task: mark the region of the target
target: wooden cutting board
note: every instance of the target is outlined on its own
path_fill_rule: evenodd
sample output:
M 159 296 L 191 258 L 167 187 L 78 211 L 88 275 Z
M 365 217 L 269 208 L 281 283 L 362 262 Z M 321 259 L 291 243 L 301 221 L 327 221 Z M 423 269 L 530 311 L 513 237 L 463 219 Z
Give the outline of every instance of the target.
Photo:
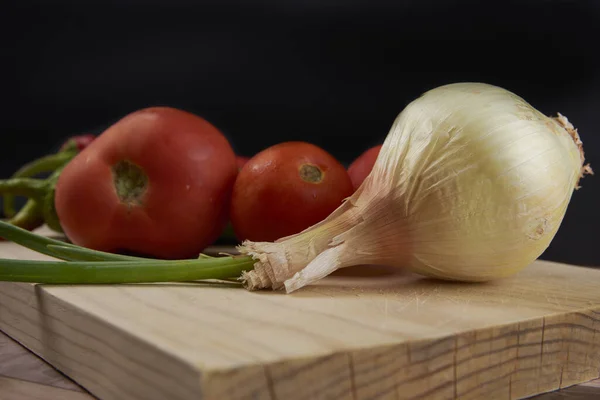
M 462 284 L 437 281 L 383 268 L 357 268 L 344 271 L 290 295 L 277 292 L 249 292 L 237 287 L 201 283 L 167 284 L 73 286 L 0 283 L 0 328 L 101 399 L 287 399 L 491 399 L 522 398 L 598 378 L 600 365 L 600 270 L 538 261 L 513 278 L 485 284 Z M 0 246 L 0 258 L 45 259 L 49 258 L 4 241 Z

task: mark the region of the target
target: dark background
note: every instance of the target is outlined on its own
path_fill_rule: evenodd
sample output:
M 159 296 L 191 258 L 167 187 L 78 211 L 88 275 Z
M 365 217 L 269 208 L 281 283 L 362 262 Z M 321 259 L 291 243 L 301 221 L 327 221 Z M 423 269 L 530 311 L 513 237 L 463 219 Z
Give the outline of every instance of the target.
M 480 81 L 498 85 L 517 93 L 545 114 L 563 113 L 579 128 L 589 162 L 600 171 L 600 146 L 596 120 L 600 106 L 600 2 L 546 0 L 478 2 L 456 1 L 336 1 L 318 0 L 244 1 L 111 1 L 13 1 L 3 6 L 3 35 L 2 58 L 5 68 L 2 93 L 6 106 L 1 114 L 3 131 L 0 163 L 1 177 L 7 177 L 23 163 L 55 150 L 67 136 L 84 132 L 98 133 L 129 112 L 151 105 L 167 105 L 185 109 L 205 117 L 227 134 L 238 154 L 249 156 L 268 146 L 284 140 L 304 140 L 322 146 L 346 164 L 370 146 L 383 140 L 397 114 L 413 99 L 434 86 L 460 81 Z M 600 178 L 588 176 L 575 194 L 562 227 L 543 258 L 585 265 L 600 265 L 596 228 L 599 223 Z

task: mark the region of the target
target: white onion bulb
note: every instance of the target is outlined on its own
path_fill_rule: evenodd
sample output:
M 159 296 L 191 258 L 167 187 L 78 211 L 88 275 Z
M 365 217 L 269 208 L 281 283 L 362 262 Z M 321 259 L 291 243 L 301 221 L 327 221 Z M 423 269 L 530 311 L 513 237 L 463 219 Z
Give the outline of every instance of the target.
M 359 189 L 325 220 L 297 234 L 270 243 L 245 241 L 240 248 L 241 253 L 253 255 L 257 261 L 254 270 L 243 275 L 247 289 L 284 288 L 289 293 L 322 278 L 339 268 L 363 264 L 376 264 L 402 267 L 423 275 L 452 280 L 483 281 L 505 277 L 520 271 L 539 257 L 552 241 L 562 221 L 574 190 L 583 174 L 591 172 L 590 166 L 585 166 L 582 145 L 577 132 L 564 116 L 548 118 L 516 95 L 502 88 L 482 83 L 456 83 L 430 90 L 409 104 L 397 117 L 387 136 L 373 170 Z

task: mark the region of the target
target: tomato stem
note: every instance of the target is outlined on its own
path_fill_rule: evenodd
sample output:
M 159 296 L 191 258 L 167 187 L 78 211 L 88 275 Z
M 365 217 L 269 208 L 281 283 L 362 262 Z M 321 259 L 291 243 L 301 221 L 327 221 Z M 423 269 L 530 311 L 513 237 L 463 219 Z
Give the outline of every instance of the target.
M 121 160 L 112 167 L 113 177 L 113 182 L 118 196 L 121 201 L 129 205 L 137 205 L 141 204 L 143 195 L 144 195 L 148 186 L 148 178 L 142 168 L 135 164 L 125 160 Z
M 13 174 L 11 178 L 29 178 L 41 173 L 50 172 L 65 164 L 73 158 L 76 153 L 72 151 L 65 151 L 59 153 L 45 156 L 24 165 Z M 14 207 L 14 197 L 12 193 L 7 193 L 4 198 L 3 209 L 4 215 L 7 217 L 11 217 L 15 215 L 16 211 Z
M 323 179 L 323 173 L 319 167 L 315 165 L 309 164 L 303 164 L 299 169 L 299 174 L 302 180 L 311 183 L 320 183 Z

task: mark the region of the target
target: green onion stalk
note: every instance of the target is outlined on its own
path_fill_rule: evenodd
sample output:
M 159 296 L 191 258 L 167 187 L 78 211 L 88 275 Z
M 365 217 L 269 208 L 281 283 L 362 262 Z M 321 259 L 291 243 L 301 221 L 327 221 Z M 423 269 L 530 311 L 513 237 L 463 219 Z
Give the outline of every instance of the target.
M 3 213 L 8 223 L 29 230 L 33 230 L 45 224 L 50 228 L 58 232 L 62 231 L 54 206 L 54 190 L 61 172 L 64 168 L 79 152 L 93 141 L 95 136 L 90 134 L 73 136 L 63 144 L 57 153 L 46 155 L 36 160 L 30 162 L 20 168 L 8 179 L 0 181 L 0 195 L 4 195 L 3 204 Z M 27 197 L 27 201 L 21 209 L 17 211 L 15 207 L 15 196 Z M 48 178 L 33 178 L 42 174 L 49 174 Z
M 205 280 L 237 281 L 242 274 L 253 269 L 254 261 L 251 256 L 234 255 L 213 257 L 201 253 L 197 259 L 165 260 L 133 256 L 97 251 L 40 235 L 6 222 L 0 220 L 0 236 L 15 243 L 37 252 L 58 259 L 56 260 L 30 260 L 0 259 L 0 281 L 40 283 L 41 284 L 112 284 L 135 283 L 182 282 Z

